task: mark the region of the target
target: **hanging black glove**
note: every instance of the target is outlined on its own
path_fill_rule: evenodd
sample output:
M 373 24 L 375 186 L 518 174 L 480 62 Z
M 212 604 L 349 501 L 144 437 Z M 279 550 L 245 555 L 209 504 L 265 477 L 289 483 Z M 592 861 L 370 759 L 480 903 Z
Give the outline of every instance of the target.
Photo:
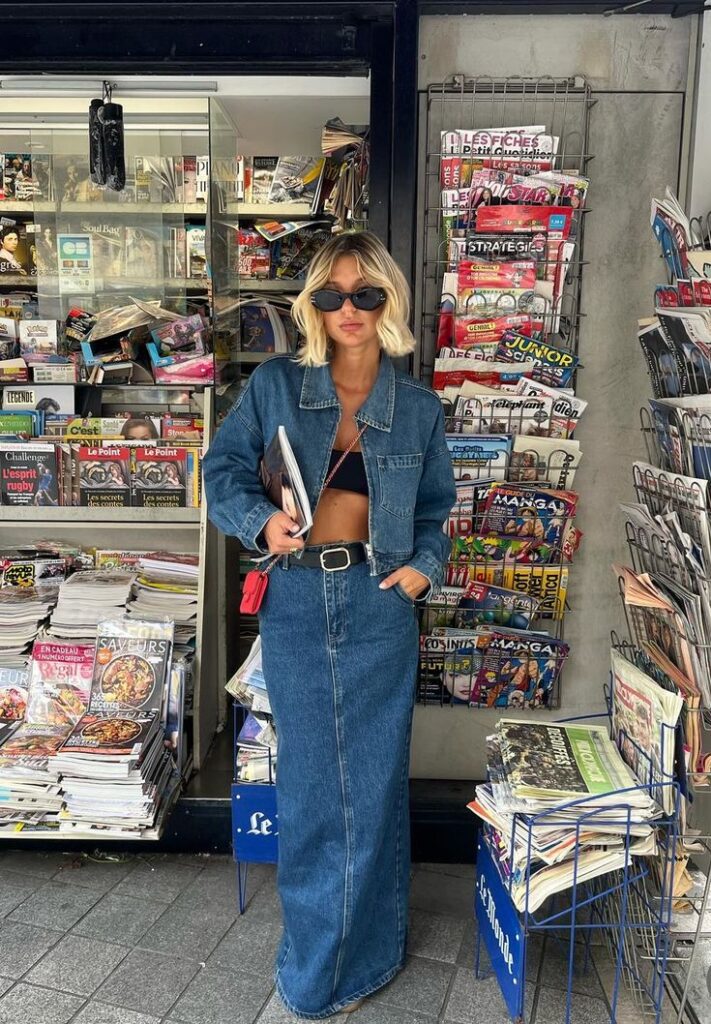
M 97 111 L 97 119 L 100 125 L 102 137 L 105 178 L 106 187 L 117 192 L 123 191 L 126 181 L 124 143 L 123 108 L 120 104 L 109 102 L 99 107 Z

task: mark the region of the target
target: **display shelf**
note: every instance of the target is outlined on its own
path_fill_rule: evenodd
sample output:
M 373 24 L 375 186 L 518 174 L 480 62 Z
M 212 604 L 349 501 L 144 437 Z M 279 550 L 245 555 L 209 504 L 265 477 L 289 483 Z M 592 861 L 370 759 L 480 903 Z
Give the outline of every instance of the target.
M 294 221 L 312 221 L 316 220 L 331 221 L 335 218 L 322 212 L 312 213 L 306 210 L 303 204 L 295 203 L 262 204 L 258 203 L 232 202 L 226 204 L 224 213 L 244 217 L 263 219 L 276 219 L 284 217 Z
M 0 506 L 0 522 L 12 522 L 19 528 L 40 523 L 70 525 L 81 529 L 88 523 L 101 523 L 120 524 L 129 526 L 135 523 L 152 524 L 162 524 L 172 526 L 200 525 L 201 508 L 168 508 L 162 509 L 131 507 L 125 508 L 94 508 L 75 506 L 42 507 L 38 506 Z
M 255 291 L 276 292 L 300 292 L 303 288 L 304 284 L 304 280 L 282 279 L 267 279 L 244 277 L 238 279 L 239 290 L 245 292 Z
M 16 203 L 0 201 L 0 215 L 18 216 L 23 215 L 31 216 L 36 213 L 79 214 L 95 213 L 164 216 L 206 216 L 207 208 L 205 203 L 184 204 L 180 203 L 84 202 L 45 201 Z
M 240 351 L 238 354 L 238 359 L 235 361 L 246 363 L 258 363 L 271 358 L 280 353 L 270 352 L 246 352 Z

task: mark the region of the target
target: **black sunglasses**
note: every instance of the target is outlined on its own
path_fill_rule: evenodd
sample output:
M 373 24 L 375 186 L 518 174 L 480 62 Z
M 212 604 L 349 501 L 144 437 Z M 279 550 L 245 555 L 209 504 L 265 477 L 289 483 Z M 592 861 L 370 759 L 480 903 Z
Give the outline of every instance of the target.
M 343 292 L 331 289 L 322 289 L 314 291 L 311 296 L 311 304 L 323 312 L 331 312 L 339 310 L 348 298 L 355 308 L 364 311 L 373 311 L 386 302 L 386 294 L 383 289 L 375 287 L 364 287 L 352 292 Z

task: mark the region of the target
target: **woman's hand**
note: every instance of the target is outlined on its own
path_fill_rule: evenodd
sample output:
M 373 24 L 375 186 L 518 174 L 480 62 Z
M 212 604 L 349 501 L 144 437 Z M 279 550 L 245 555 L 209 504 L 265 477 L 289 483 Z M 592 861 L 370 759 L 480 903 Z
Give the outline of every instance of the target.
M 381 589 L 387 589 L 398 583 L 408 597 L 414 600 L 426 589 L 430 587 L 430 582 L 428 578 L 418 571 L 409 566 L 403 566 L 386 577 L 379 585 Z
M 293 536 L 293 531 L 299 530 L 298 524 L 288 515 L 284 512 L 277 512 L 267 522 L 263 530 L 264 538 L 270 554 L 289 554 L 304 547 L 304 542 L 302 538 Z

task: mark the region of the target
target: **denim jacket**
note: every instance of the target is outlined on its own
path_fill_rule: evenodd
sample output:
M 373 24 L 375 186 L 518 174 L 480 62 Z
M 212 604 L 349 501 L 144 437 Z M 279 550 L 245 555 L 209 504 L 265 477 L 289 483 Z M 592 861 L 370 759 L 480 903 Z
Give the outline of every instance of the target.
M 428 387 L 396 369 L 383 352 L 375 385 L 355 416 L 357 423 L 369 425 L 360 440 L 369 490 L 369 541 L 367 548 L 370 575 L 385 573 L 407 564 L 427 577 L 433 590 L 440 586 L 451 543 L 442 528 L 455 501 L 456 490 L 446 440 L 441 402 Z M 202 465 L 210 519 L 225 533 L 237 536 L 246 548 L 266 553 L 261 533 L 267 521 L 278 510 L 267 498 L 260 480 L 259 463 L 278 426 L 283 424 L 297 459 L 312 509 L 316 507 L 326 475 L 342 411 L 328 366 L 303 368 L 289 356 L 271 358 L 256 368 L 213 440 Z

